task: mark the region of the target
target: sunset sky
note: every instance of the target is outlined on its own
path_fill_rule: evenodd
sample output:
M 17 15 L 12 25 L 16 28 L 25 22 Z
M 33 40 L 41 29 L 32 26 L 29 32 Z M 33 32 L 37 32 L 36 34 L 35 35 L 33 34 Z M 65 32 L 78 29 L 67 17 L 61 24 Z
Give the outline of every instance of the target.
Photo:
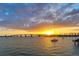
M 63 33 L 79 32 L 79 4 L 75 3 L 77 4 L 72 3 L 68 4 L 70 3 L 21 3 L 23 4 L 19 3 L 3 3 L 1 4 L 0 2 L 0 35 L 13 34 L 26 34 L 30 33 L 35 34 L 43 34 L 45 32 L 54 32 L 54 34 Z

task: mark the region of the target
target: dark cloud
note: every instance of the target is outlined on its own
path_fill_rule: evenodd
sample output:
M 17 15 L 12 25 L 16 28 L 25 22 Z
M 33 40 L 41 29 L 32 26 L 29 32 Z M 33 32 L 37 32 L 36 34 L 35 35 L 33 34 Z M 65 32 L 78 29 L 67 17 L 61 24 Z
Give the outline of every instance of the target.
M 75 10 L 74 8 L 74 10 L 67 14 L 68 15 L 74 15 L 79 13 L 79 10 Z

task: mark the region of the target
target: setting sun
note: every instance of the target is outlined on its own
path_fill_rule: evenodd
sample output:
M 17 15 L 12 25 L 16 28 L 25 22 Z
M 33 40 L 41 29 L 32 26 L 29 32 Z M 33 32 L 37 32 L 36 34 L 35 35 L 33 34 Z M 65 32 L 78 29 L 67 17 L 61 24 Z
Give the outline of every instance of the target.
M 44 33 L 44 34 L 49 35 L 51 35 L 55 33 L 52 31 L 47 31 L 45 32 Z

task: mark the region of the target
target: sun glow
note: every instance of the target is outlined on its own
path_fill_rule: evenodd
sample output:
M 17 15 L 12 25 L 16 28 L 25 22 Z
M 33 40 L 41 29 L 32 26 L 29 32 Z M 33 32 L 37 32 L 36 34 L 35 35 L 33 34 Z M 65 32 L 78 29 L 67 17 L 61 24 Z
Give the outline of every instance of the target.
M 52 31 L 47 31 L 45 32 L 44 33 L 44 34 L 49 35 L 53 35 L 55 33 Z

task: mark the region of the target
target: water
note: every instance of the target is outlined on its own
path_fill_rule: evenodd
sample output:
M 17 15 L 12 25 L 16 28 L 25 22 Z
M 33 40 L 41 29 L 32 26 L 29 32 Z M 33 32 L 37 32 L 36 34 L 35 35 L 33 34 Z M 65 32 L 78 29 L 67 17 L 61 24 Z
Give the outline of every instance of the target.
M 3 56 L 78 56 L 79 54 L 79 47 L 78 46 L 74 46 L 73 41 L 72 43 L 72 39 L 77 39 L 74 37 L 63 37 L 65 38 L 60 37 L 60 39 L 58 36 L 58 42 L 55 43 L 50 41 L 55 37 L 24 37 L 26 38 L 22 37 L 0 37 L 0 55 Z

